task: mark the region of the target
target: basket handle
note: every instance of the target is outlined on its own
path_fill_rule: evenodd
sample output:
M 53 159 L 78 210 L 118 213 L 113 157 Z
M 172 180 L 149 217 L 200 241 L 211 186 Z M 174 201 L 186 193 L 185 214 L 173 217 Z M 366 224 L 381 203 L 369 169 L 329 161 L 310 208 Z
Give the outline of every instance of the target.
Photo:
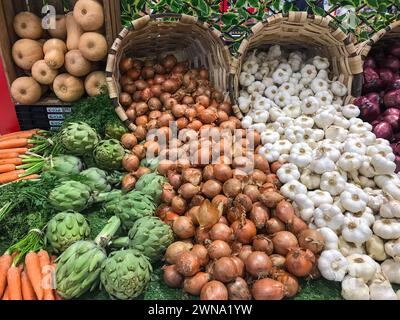
M 134 30 L 138 30 L 144 27 L 151 21 L 153 21 L 159 19 L 169 19 L 171 18 L 176 19 L 182 23 L 191 24 L 197 23 L 198 19 L 197 17 L 189 15 L 177 13 L 158 13 L 156 14 L 152 14 L 141 17 L 132 21 L 131 24 Z

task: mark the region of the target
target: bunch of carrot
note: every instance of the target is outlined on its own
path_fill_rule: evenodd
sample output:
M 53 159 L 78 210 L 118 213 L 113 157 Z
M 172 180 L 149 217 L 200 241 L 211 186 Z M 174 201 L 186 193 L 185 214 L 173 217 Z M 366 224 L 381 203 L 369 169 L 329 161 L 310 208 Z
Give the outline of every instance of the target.
M 36 129 L 32 130 L 26 131 L 21 131 L 0 136 L 0 184 L 23 180 L 37 179 L 41 176 L 37 175 L 42 169 L 44 162 L 41 156 L 36 155 L 36 153 L 41 153 L 49 146 L 49 139 L 41 135 L 47 132 Z
M 50 259 L 48 252 L 42 249 L 37 253 L 33 251 L 29 252 L 25 257 L 25 264 L 15 265 L 15 255 L 10 255 L 7 253 L 0 257 L 0 296 L 2 300 L 61 300 L 53 288 L 54 286 L 53 281 L 56 265 L 53 263 L 56 257 L 52 256 Z

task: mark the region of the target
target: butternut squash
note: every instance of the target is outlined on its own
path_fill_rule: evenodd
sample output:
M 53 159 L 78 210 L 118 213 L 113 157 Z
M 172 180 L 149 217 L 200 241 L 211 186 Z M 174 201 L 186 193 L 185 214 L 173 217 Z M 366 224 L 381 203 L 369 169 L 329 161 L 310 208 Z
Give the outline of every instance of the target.
M 100 71 L 96 71 L 91 73 L 86 77 L 85 82 L 85 89 L 88 95 L 91 96 L 96 96 L 102 93 L 102 90 L 106 90 L 106 77 L 104 72 Z
M 37 41 L 29 39 L 20 39 L 14 43 L 12 49 L 12 53 L 13 59 L 16 65 L 21 68 L 25 70 L 30 70 L 35 62 L 43 59 L 43 52 L 42 45 Z
M 44 54 L 53 49 L 60 50 L 64 55 L 67 51 L 67 48 L 65 43 L 63 40 L 57 39 L 50 39 L 45 42 L 43 46 L 43 50 Z
M 83 57 L 82 53 L 78 50 L 70 50 L 65 56 L 65 67 L 68 73 L 72 75 L 77 77 L 81 77 L 85 76 L 90 73 L 91 69 L 91 65 L 90 61 Z
M 35 80 L 31 77 L 20 77 L 13 82 L 11 86 L 11 95 L 15 101 L 21 104 L 33 104 L 39 101 L 41 97 L 42 91 L 40 84 Z
M 79 24 L 75 21 L 73 14 L 73 12 L 71 12 L 66 15 L 67 42 L 67 46 L 68 50 L 75 50 L 79 48 L 79 40 L 84 31 L 82 29 Z
M 50 68 L 47 63 L 43 60 L 38 60 L 32 67 L 32 76 L 39 84 L 48 85 L 52 84 L 58 73 L 58 71 Z
M 44 31 L 42 28 L 41 18 L 30 12 L 25 11 L 17 14 L 14 19 L 13 24 L 14 29 L 16 34 L 21 38 L 36 40 L 40 39 L 42 36 Z
M 95 31 L 101 28 L 104 24 L 104 13 L 102 5 L 98 2 L 94 0 L 80 0 L 76 2 L 73 13 L 76 21 L 81 27 L 85 31 Z
M 84 94 L 84 87 L 83 83 L 80 79 L 73 76 L 69 74 L 64 73 L 57 76 L 53 83 L 53 90 L 57 97 L 61 100 L 65 102 L 74 102 L 80 99 Z
M 57 39 L 51 39 L 47 41 L 46 41 L 43 47 L 44 55 L 45 53 L 45 57 L 44 59 L 48 66 L 53 69 L 55 70 L 60 68 L 64 65 L 65 55 L 66 51 L 67 53 L 67 48 L 63 40 Z
M 94 62 L 103 60 L 107 55 L 108 48 L 106 40 L 104 36 L 98 33 L 94 32 L 85 32 L 81 37 L 79 41 L 79 49 L 82 53 L 85 58 L 89 60 Z
M 51 37 L 59 39 L 64 40 L 67 38 L 66 19 L 65 15 L 57 15 L 56 18 L 56 25 L 54 29 L 49 29 L 48 31 Z

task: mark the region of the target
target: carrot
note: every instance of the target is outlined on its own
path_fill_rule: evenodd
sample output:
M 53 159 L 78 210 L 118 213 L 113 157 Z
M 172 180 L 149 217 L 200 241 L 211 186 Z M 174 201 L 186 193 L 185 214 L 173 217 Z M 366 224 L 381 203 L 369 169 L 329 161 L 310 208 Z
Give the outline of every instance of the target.
M 13 153 L 8 153 L 0 154 L 0 159 L 8 159 L 15 158 L 19 157 L 19 154 L 15 152 Z
M 2 300 L 11 300 L 9 298 L 8 287 L 7 287 L 2 298 Z
M 54 255 L 53 254 L 50 258 L 51 263 L 55 266 L 56 266 L 55 263 L 54 263 L 57 258 L 58 257 Z
M 8 289 L 9 299 L 12 300 L 22 300 L 21 276 L 21 271 L 18 267 L 14 266 L 13 266 L 9 268 L 7 275 Z
M 17 165 L 21 165 L 23 163 L 22 158 L 21 158 L 15 157 L 17 158 L 1 159 L 0 160 L 0 165 L 10 164 Z
M 34 252 L 30 252 L 26 255 L 25 260 L 25 265 L 27 274 L 30 281 L 38 299 L 39 300 L 43 300 L 44 293 L 41 282 L 42 278 L 42 274 L 41 273 L 39 256 Z
M 10 255 L 6 254 L 0 257 L 0 297 L 2 296 L 4 292 L 7 285 L 7 273 L 9 268 L 11 267 L 13 258 Z
M 37 300 L 36 297 L 35 291 L 34 290 L 25 271 L 22 271 L 21 275 L 21 279 L 22 291 L 23 300 Z
M 16 180 L 19 179 L 21 174 L 25 173 L 25 170 L 16 170 L 14 171 L 0 174 L 0 184 L 8 183 Z
M 12 153 L 25 154 L 27 151 L 28 153 L 28 148 L 24 147 L 20 148 L 16 148 L 4 149 L 0 149 L 0 154 Z
M 26 147 L 28 144 L 28 139 L 24 138 L 15 138 L 17 139 L 13 139 L 2 141 L 0 143 L 0 149 L 6 149 L 15 148 Z
M 33 130 L 20 131 L 7 134 L 3 135 L 0 136 L 0 141 L 16 137 L 27 138 L 29 137 L 29 135 L 31 136 L 37 133 L 38 133 L 39 129 L 31 129 Z
M 44 290 L 44 300 L 55 300 L 55 299 L 52 292 L 53 287 L 52 280 L 52 274 L 54 271 L 51 265 L 50 257 L 49 256 L 48 252 L 42 249 L 38 253 L 42 276 L 42 286 Z
M 14 171 L 16 170 L 16 166 L 13 164 L 3 164 L 5 165 L 0 165 L 0 173 L 5 173 L 9 172 Z

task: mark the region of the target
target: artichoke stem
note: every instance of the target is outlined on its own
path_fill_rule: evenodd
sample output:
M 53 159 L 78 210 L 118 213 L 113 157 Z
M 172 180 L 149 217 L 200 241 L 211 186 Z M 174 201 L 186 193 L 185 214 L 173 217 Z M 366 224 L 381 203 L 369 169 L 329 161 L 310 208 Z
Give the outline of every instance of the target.
M 95 243 L 102 247 L 104 247 L 108 245 L 111 239 L 115 234 L 117 232 L 121 225 L 121 221 L 120 220 L 117 216 L 112 216 L 109 220 L 105 226 L 95 239 Z
M 122 191 L 120 190 L 112 190 L 114 191 L 100 193 L 94 196 L 94 203 L 107 202 L 112 200 L 122 195 Z
M 116 248 L 125 248 L 129 247 L 129 237 L 121 237 L 116 239 L 111 242 L 111 247 Z

